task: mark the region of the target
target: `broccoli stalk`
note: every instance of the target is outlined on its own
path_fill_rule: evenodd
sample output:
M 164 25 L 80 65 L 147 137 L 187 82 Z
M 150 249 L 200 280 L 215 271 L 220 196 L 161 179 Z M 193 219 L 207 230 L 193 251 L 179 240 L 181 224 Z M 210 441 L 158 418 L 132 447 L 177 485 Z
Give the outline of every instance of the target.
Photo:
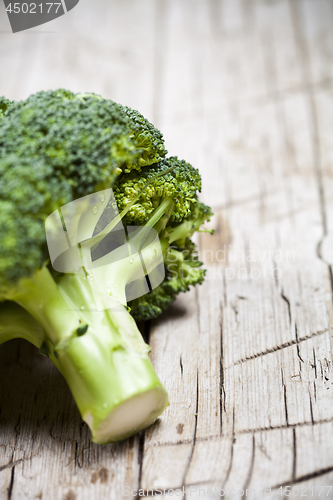
M 169 404 L 167 393 L 158 378 L 148 357 L 150 348 L 144 341 L 138 328 L 126 305 L 126 285 L 142 271 L 142 260 L 144 261 L 146 275 L 154 268 L 154 258 L 161 243 L 146 245 L 147 229 L 156 225 L 173 206 L 173 199 L 167 198 L 153 212 L 146 224 L 135 232 L 129 249 L 128 242 L 94 261 L 96 271 L 102 267 L 103 272 L 99 277 L 99 285 L 108 292 L 108 309 L 100 311 L 93 310 L 96 300 L 91 287 L 94 271 L 89 270 L 92 263 L 91 249 L 106 237 L 121 217 L 116 217 L 101 233 L 81 245 L 81 272 L 62 275 L 56 282 L 46 265 L 29 277 L 20 280 L 17 287 L 13 287 L 6 293 L 6 298 L 19 304 L 40 324 L 44 331 L 43 337 L 38 330 L 36 338 L 29 336 L 29 340 L 51 359 L 66 379 L 83 418 L 91 430 L 94 442 L 101 443 L 114 442 L 129 436 L 154 422 Z M 85 211 L 81 216 L 82 221 L 90 224 L 90 212 Z M 162 240 L 162 250 L 168 249 L 168 240 Z M 122 215 L 127 213 L 134 204 L 128 204 Z M 111 294 L 111 283 L 117 286 Z M 130 252 L 134 248 L 138 249 L 137 253 Z M 107 266 L 102 265 L 106 258 Z M 8 340 L 8 334 L 3 339 Z
M 43 335 L 39 329 L 28 330 L 29 334 L 23 336 L 47 354 L 66 379 L 82 416 L 91 429 L 94 442 L 99 443 L 113 442 L 127 437 L 153 423 L 168 405 L 167 393 L 160 382 L 148 357 L 149 350 L 127 308 L 115 300 L 112 309 L 99 312 L 89 310 L 94 302 L 88 280 L 81 274 L 64 276 L 61 288 L 56 284 L 48 269 L 45 267 L 27 280 L 21 280 L 19 288 L 11 293 L 9 298 L 20 305 L 33 316 L 43 328 Z M 18 335 L 19 330 L 11 325 L 11 338 L 6 331 L 0 331 L 0 343 Z

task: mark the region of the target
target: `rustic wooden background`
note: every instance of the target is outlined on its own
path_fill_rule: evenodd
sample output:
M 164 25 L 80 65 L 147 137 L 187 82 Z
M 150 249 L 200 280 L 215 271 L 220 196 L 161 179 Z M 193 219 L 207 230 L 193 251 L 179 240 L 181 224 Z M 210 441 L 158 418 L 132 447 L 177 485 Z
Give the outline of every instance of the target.
M 0 347 L 0 495 L 1 499 L 91 500 L 125 498 L 125 485 L 135 489 L 178 488 L 192 486 L 185 499 L 217 498 L 210 488 L 224 489 L 227 498 L 238 499 L 247 488 L 249 498 L 333 498 L 333 415 L 332 334 L 333 240 L 333 3 L 328 0 L 84 0 L 63 18 L 25 33 L 12 35 L 1 2 L 0 13 L 0 93 L 19 100 L 40 89 L 63 87 L 76 91 L 93 91 L 138 109 L 164 131 L 168 150 L 200 167 L 203 177 L 202 200 L 213 205 L 215 236 L 200 234 L 199 246 L 209 272 L 205 284 L 180 298 L 161 319 L 145 327 L 152 349 L 151 358 L 169 393 L 171 405 L 155 425 L 143 433 L 120 444 L 104 446 L 92 444 L 87 426 L 82 422 L 63 379 L 47 359 L 40 357 L 34 347 L 17 340 Z

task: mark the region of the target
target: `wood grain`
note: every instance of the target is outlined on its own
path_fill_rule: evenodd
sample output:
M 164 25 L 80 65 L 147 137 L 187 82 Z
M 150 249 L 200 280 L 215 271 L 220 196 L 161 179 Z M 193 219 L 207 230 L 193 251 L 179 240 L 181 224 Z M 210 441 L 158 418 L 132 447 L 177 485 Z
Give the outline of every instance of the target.
M 333 431 L 332 357 L 333 225 L 333 6 L 329 0 L 114 0 L 82 3 L 58 22 L 56 33 L 14 35 L 0 32 L 0 58 L 7 71 L 0 76 L 1 92 L 16 100 L 42 88 L 68 87 L 74 90 L 91 90 L 138 109 L 163 130 L 168 151 L 192 162 L 203 173 L 202 200 L 212 205 L 216 214 L 210 224 L 216 231 L 214 237 L 202 233 L 198 239 L 201 257 L 207 269 L 206 283 L 179 298 L 150 328 L 151 357 L 159 377 L 169 392 L 171 405 L 150 429 L 118 445 L 99 446 L 92 444 L 63 380 L 52 365 L 25 342 L 11 342 L 0 349 L 0 498 L 8 499 L 42 498 L 60 500 L 125 498 L 124 487 L 141 488 L 151 495 L 160 488 L 167 490 L 160 497 L 170 497 L 169 488 L 185 488 L 184 499 L 215 498 L 212 487 L 234 499 L 242 497 L 241 490 L 253 491 L 252 498 L 281 498 L 280 486 L 294 488 L 290 498 L 298 498 L 302 491 L 312 498 L 333 498 Z M 9 30 L 3 17 L 0 30 Z

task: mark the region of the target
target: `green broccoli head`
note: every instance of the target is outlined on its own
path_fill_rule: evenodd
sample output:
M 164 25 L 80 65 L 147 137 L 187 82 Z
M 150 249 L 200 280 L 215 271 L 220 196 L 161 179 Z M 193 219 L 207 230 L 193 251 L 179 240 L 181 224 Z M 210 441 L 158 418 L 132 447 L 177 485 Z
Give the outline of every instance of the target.
M 0 259 L 0 289 L 8 285 L 8 281 L 26 277 L 42 266 L 47 257 L 44 222 L 48 215 L 66 203 L 96 191 L 110 187 L 122 170 L 140 169 L 166 154 L 161 133 L 140 114 L 112 101 L 93 95 L 76 94 L 63 90 L 36 93 L 24 101 L 12 103 L 4 98 L 0 98 L 0 211 L 2 215 Z
M 0 235 L 0 289 L 2 293 L 18 282 L 20 278 L 29 276 L 42 267 L 49 257 L 46 245 L 44 221 L 49 214 L 71 199 L 71 189 L 66 179 L 58 180 L 52 178 L 52 168 L 44 164 L 41 159 L 36 159 L 32 168 L 30 159 L 11 155 L 0 159 L 0 210 L 1 214 Z
M 0 249 L 0 302 L 3 296 L 9 298 L 9 294 L 12 287 L 23 277 L 29 276 L 42 267 L 47 258 L 47 251 L 45 243 L 45 234 L 44 223 L 35 219 L 32 215 L 28 214 L 22 215 L 13 202 L 1 200 L 0 205 L 1 214 L 0 235 L 1 246 Z
M 156 229 L 164 243 L 167 275 L 160 287 L 133 305 L 133 316 L 140 317 L 134 310 L 141 304 L 141 317 L 153 317 L 170 303 L 180 291 L 186 291 L 190 285 L 202 282 L 204 274 L 196 260 L 182 258 L 183 252 L 190 244 L 189 238 L 211 215 L 210 209 L 198 201 L 197 194 L 201 189 L 200 173 L 188 163 L 175 157 L 164 159 L 166 154 L 162 134 L 138 112 L 93 94 L 75 94 L 61 89 L 56 91 L 40 92 L 21 102 L 11 102 L 1 97 L 0 103 L 0 208 L 2 216 L 0 258 L 0 289 L 2 298 L 8 298 L 8 290 L 22 278 L 27 278 L 48 262 L 48 255 L 44 225 L 46 219 L 52 212 L 74 200 L 100 190 L 112 187 L 124 225 L 147 225 Z M 165 250 L 169 244 L 174 244 L 180 253 L 177 258 L 178 277 L 174 279 L 168 260 L 177 250 Z M 107 208 L 102 226 L 103 231 L 109 222 Z
M 64 178 L 70 185 L 72 199 L 86 195 L 99 189 L 110 187 L 121 170 L 137 169 L 162 159 L 166 154 L 161 133 L 150 124 L 142 115 L 114 102 L 94 95 L 74 94 L 64 90 L 40 92 L 23 101 L 14 103 L 7 109 L 6 120 L 1 120 L 0 137 L 0 159 L 12 154 L 20 158 L 29 159 L 32 167 L 37 158 L 50 168 L 51 178 L 61 182 Z M 140 124 L 143 130 L 140 134 Z

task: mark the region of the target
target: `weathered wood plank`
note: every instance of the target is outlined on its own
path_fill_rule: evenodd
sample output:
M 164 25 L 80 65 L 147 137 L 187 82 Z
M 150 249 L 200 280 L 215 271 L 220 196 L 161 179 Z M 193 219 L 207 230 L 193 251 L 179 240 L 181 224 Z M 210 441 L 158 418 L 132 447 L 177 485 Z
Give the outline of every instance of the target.
M 198 291 L 201 317 L 210 322 L 214 314 L 218 325 L 223 321 L 223 398 L 215 387 L 216 375 L 210 384 L 212 400 L 222 401 L 221 421 L 226 437 L 233 431 L 244 442 L 239 455 L 233 463 L 228 481 L 235 487 L 252 482 L 248 476 L 253 443 L 252 431 L 277 427 L 286 430 L 290 440 L 283 443 L 283 452 L 278 448 L 279 440 L 273 442 L 281 457 L 285 453 L 290 457 L 289 466 L 285 469 L 286 461 L 274 470 L 276 483 L 296 480 L 296 472 L 293 468 L 293 430 L 287 428 L 332 419 L 330 326 L 331 310 L 330 281 L 327 266 L 317 258 L 317 245 L 323 235 L 322 210 L 316 165 L 316 145 L 313 141 L 313 126 L 308 91 L 303 87 L 304 67 L 295 64 L 300 51 L 288 4 L 280 2 L 272 4 L 256 2 L 254 16 L 257 23 L 251 43 L 264 54 L 255 60 L 254 65 L 261 64 L 266 90 L 259 101 L 242 101 L 242 105 L 223 105 L 223 119 L 207 116 L 207 129 L 220 140 L 214 158 L 219 157 L 219 173 L 207 181 L 212 172 L 205 162 L 200 165 L 209 188 L 209 197 L 225 207 L 216 226 L 221 229 L 221 220 L 227 220 L 233 236 L 227 262 L 206 263 L 214 278 Z M 195 460 L 197 447 L 209 450 L 213 416 L 198 410 L 197 429 L 203 421 L 201 438 L 206 434 L 207 441 L 195 440 L 190 456 L 182 458 L 186 484 L 201 476 L 202 465 L 200 459 Z M 161 435 L 156 431 L 145 445 L 143 475 L 143 485 L 150 486 L 145 466 L 145 454 L 158 456 L 156 444 L 162 445 Z M 222 358 L 217 346 L 221 331 L 215 327 L 211 334 L 215 358 L 209 365 L 217 365 Z M 284 53 L 288 53 L 296 67 L 294 75 L 290 81 Z M 159 352 L 160 330 L 152 333 L 153 353 Z M 183 107 L 190 109 L 193 96 L 188 95 L 186 99 L 178 97 Z M 166 484 L 166 472 L 161 470 L 160 478 L 154 476 L 155 484 Z M 233 92 L 242 97 L 243 86 L 235 81 Z M 201 250 L 209 250 L 209 236 L 202 238 Z M 167 360 L 158 364 L 161 370 L 169 372 Z M 196 339 L 188 348 L 192 353 L 197 351 Z M 202 375 L 198 369 L 199 402 Z M 182 135 L 174 141 L 182 148 Z M 220 239 L 220 249 L 225 240 L 222 229 Z M 214 300 L 207 290 L 213 290 L 212 282 L 215 288 Z M 326 366 L 318 378 L 318 366 Z M 258 482 L 263 477 L 259 462 Z M 229 43 L 222 30 L 222 43 Z M 228 448 L 223 456 L 231 456 Z M 186 48 L 191 55 L 190 41 Z M 286 92 L 295 85 L 293 93 Z M 246 258 L 251 251 L 252 259 Z M 216 268 L 220 268 L 220 278 Z
M 91 90 L 141 110 L 163 130 L 170 154 L 177 154 L 199 167 L 203 177 L 203 200 L 214 206 L 216 215 L 211 224 L 216 230 L 215 238 L 205 234 L 200 237 L 200 251 L 208 270 L 206 283 L 184 296 L 151 327 L 152 359 L 159 375 L 169 392 L 171 405 L 156 424 L 138 437 L 118 445 L 101 447 L 92 444 L 63 381 L 46 359 L 39 359 L 34 349 L 21 342 L 1 347 L 1 401 L 7 401 L 0 414 L 0 496 L 19 500 L 33 495 L 51 499 L 122 498 L 124 486 L 151 488 L 173 488 L 191 485 L 203 488 L 208 499 L 212 487 L 231 489 L 254 488 L 257 498 L 265 498 L 262 488 L 273 488 L 272 498 L 281 498 L 278 488 L 280 484 L 315 488 L 333 483 L 332 429 L 333 421 L 332 380 L 332 272 L 333 188 L 332 103 L 333 15 L 330 0 L 253 0 L 172 0 L 118 1 L 83 4 L 57 22 L 58 33 L 8 35 L 1 32 L 0 57 L 7 74 L 1 76 L 1 93 L 19 99 L 37 90 L 59 86 Z M 0 30 L 8 29 L 2 16 Z M 190 498 L 201 498 L 198 492 L 191 492 Z

